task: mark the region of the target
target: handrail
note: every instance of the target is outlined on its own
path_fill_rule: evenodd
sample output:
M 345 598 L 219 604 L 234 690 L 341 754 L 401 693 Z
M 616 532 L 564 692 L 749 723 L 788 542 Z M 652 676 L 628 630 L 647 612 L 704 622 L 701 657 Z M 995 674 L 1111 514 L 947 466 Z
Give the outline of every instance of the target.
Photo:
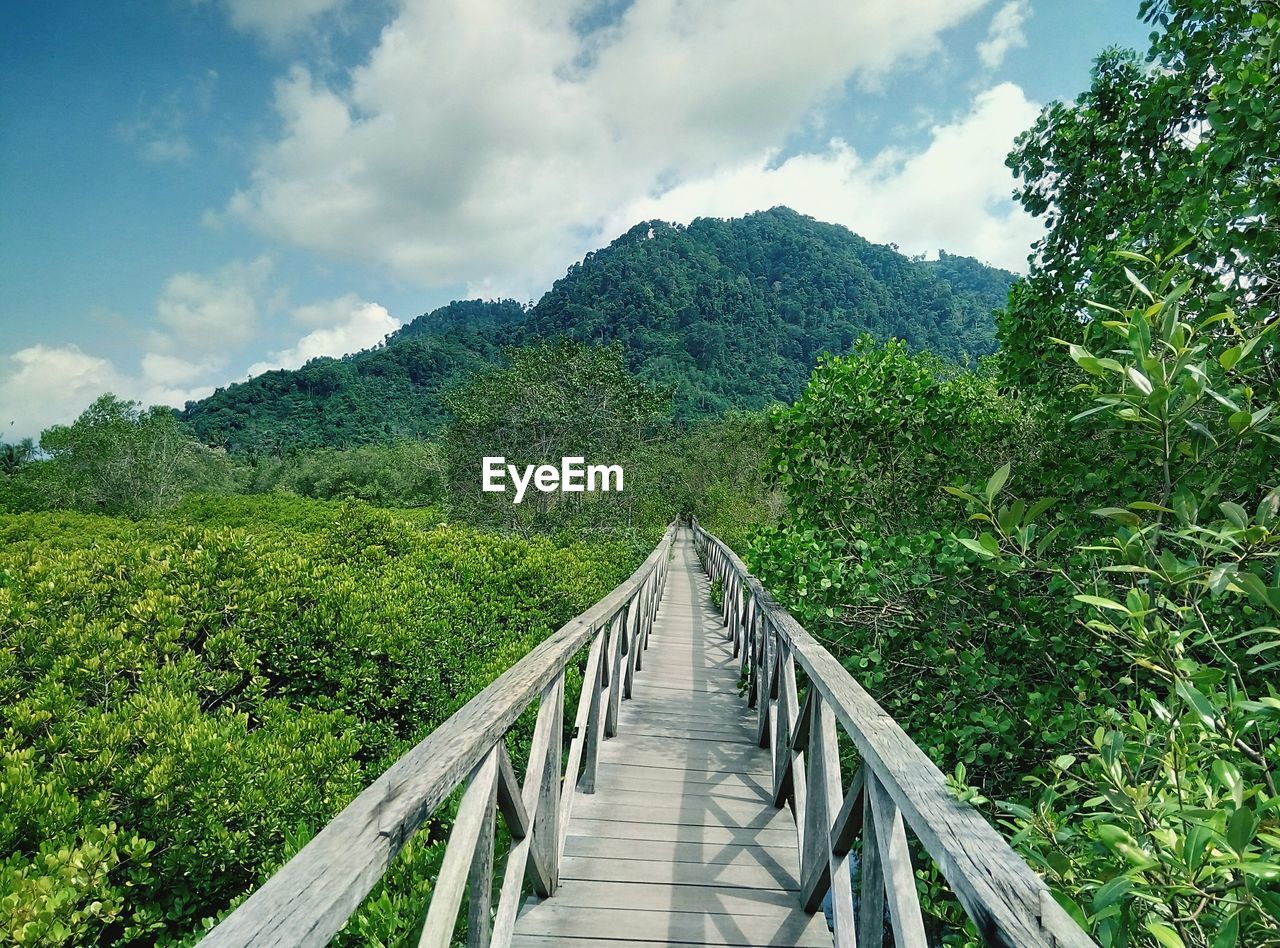
M 835 946 L 880 945 L 886 900 L 897 946 L 925 948 L 925 933 L 904 829 L 909 828 L 936 864 L 987 945 L 1018 948 L 1098 948 L 1057 902 L 1041 879 L 976 810 L 954 798 L 940 770 L 823 646 L 775 601 L 728 546 L 693 521 L 694 539 L 710 578 L 723 582 L 723 622 L 749 680 L 748 703 L 756 711 L 759 746 L 772 749 L 774 806 L 792 805 L 799 833 L 801 900 L 806 911 L 815 911 L 832 888 Z M 863 765 L 846 791 L 841 780 L 836 721 L 852 739 Z M 860 907 L 855 920 L 848 858 L 860 830 L 863 838 Z M 811 684 L 801 706 L 796 684 L 797 663 Z
M 381 877 L 410 836 L 465 779 L 467 784 L 433 891 L 420 945 L 449 946 L 464 892 L 471 887 L 470 944 L 504 946 L 510 942 L 525 875 L 539 896 L 554 893 L 565 836 L 576 792 L 593 793 L 600 741 L 616 731 L 619 701 L 630 693 L 662 594 L 677 526 L 674 522 L 645 562 L 607 596 L 546 639 L 391 766 L 320 831 L 302 850 L 203 939 L 204 948 L 325 945 L 337 933 Z M 561 777 L 565 668 L 589 642 L 590 648 L 567 761 Z M 505 735 L 537 697 L 540 704 L 524 784 L 516 779 L 506 748 Z M 496 914 L 491 917 L 496 812 L 501 812 L 512 839 Z

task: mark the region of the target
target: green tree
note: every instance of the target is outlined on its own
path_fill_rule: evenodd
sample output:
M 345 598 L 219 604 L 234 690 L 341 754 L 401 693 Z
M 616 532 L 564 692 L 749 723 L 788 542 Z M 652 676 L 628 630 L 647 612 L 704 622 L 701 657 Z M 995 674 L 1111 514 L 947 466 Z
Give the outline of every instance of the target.
M 451 501 L 466 517 L 528 528 L 554 508 L 600 501 L 586 495 L 527 493 L 521 505 L 513 505 L 510 494 L 483 494 L 482 489 L 482 458 L 500 456 L 518 466 L 558 463 L 563 456 L 582 456 L 588 463 L 623 464 L 635 449 L 654 438 L 670 416 L 671 392 L 639 381 L 628 371 L 621 346 L 599 347 L 565 340 L 506 350 L 507 365 L 480 372 L 449 394 L 445 400 L 453 417 L 445 438 Z
M 1280 155 L 1273 130 L 1280 126 L 1280 12 L 1271 0 L 1142 0 L 1141 13 L 1155 28 L 1146 61 L 1131 51 L 1112 49 L 1097 59 L 1090 87 L 1072 103 L 1052 103 L 1019 139 L 1007 162 L 1022 182 L 1017 197 L 1030 213 L 1043 219 L 1048 231 L 1034 247 L 1028 279 L 1016 288 L 998 324 L 1008 378 L 1054 392 L 1070 368 L 1050 339 L 1067 338 L 1089 345 L 1101 330 L 1088 314 L 1086 299 L 1116 299 L 1124 290 L 1125 275 L 1109 261 L 1111 249 L 1118 246 L 1153 255 L 1166 250 L 1169 232 L 1191 235 L 1187 258 L 1196 295 L 1225 308 L 1232 306 L 1266 325 L 1276 318 L 1280 232 L 1276 215 L 1280 192 L 1275 183 Z M 1262 352 L 1261 382 L 1274 388 L 1277 378 L 1272 355 Z
M 159 406 L 144 410 L 139 404 L 104 393 L 71 425 L 46 428 L 40 439 L 41 449 L 49 456 L 50 472 L 57 494 L 52 505 L 135 517 L 163 512 L 173 508 L 182 497 L 184 468 L 189 465 L 195 444 L 181 430 L 171 410 Z

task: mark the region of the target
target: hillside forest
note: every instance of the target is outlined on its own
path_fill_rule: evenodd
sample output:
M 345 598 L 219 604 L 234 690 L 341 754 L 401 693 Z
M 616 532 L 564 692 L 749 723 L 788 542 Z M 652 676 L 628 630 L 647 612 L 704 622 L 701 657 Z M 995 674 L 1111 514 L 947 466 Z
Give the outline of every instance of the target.
M 681 227 L 646 221 L 572 268 L 537 304 L 459 302 L 417 319 L 373 350 L 239 383 L 177 413 L 102 396 L 75 421 L 0 451 L 0 943 L 20 945 L 192 945 L 381 771 L 541 639 L 630 574 L 673 518 L 695 516 L 728 544 L 946 773 L 952 792 L 989 818 L 1103 948 L 1254 948 L 1280 944 L 1280 352 L 1278 348 L 1280 11 L 1259 0 L 1141 0 L 1150 49 L 1104 51 L 1076 100 L 1050 104 L 1009 153 L 1021 204 L 1046 225 L 1022 279 L 951 254 L 919 261 L 785 209 Z M 411 945 L 452 817 L 446 805 L 413 841 L 338 937 L 340 945 Z M 522 505 L 479 491 L 478 458 L 489 453 L 526 465 L 569 454 L 621 461 L 628 486 L 621 494 L 531 495 Z M 980 945 L 980 937 L 927 861 L 917 860 L 917 889 L 946 946 Z

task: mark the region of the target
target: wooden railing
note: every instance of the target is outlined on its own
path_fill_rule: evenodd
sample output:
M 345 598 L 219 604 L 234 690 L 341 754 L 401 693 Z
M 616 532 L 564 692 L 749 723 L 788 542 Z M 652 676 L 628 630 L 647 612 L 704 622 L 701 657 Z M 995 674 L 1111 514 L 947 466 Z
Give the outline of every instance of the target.
M 465 781 L 465 786 L 428 909 L 419 945 L 443 948 L 451 943 L 464 896 L 468 889 L 468 943 L 474 946 L 509 945 L 525 881 L 540 897 L 555 892 L 564 841 L 576 793 L 593 793 L 601 738 L 615 734 L 620 701 L 630 695 L 663 590 L 676 528 L 673 523 L 658 546 L 634 574 L 600 602 L 559 629 L 406 754 L 357 797 L 274 876 L 201 941 L 203 947 L 324 945 L 339 931 L 418 827 Z M 507 732 L 536 699 L 539 703 L 524 782 L 515 775 L 506 744 Z M 588 646 L 588 655 L 567 758 L 562 746 L 566 667 Z M 497 813 L 501 813 L 512 840 L 494 911 L 492 893 Z
M 756 712 L 759 746 L 771 749 L 774 806 L 790 803 L 796 818 L 800 859 L 800 896 L 804 909 L 813 913 L 831 890 L 835 946 L 880 946 L 887 907 L 897 948 L 926 948 L 926 938 L 907 836 L 909 829 L 936 865 L 987 945 L 1021 948 L 1096 946 L 1054 899 L 1045 885 L 977 811 L 951 796 L 942 773 L 856 681 L 792 616 L 777 604 L 729 547 L 694 523 L 695 543 L 710 577 L 723 583 L 723 621 L 749 682 L 747 704 Z M 841 775 L 837 724 L 851 737 L 862 765 L 846 788 Z M 860 834 L 862 839 L 858 913 L 855 919 L 849 857 Z M 797 688 L 797 664 L 809 682 L 802 701 Z

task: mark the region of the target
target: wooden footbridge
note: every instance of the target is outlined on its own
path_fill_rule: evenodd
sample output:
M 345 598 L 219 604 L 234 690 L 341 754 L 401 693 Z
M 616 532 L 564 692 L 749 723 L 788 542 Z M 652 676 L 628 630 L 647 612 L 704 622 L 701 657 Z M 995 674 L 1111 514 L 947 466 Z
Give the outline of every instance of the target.
M 390 768 L 201 942 L 205 947 L 327 945 L 383 874 L 406 841 L 461 785 L 463 789 L 439 875 L 431 888 L 419 945 L 651 948 L 660 945 L 924 947 L 932 943 L 920 908 L 912 859 L 932 859 L 987 946 L 1093 946 L 1041 882 L 976 811 L 951 797 L 941 773 L 831 655 L 770 597 L 731 550 L 696 524 L 672 527 L 643 565 L 610 595 L 552 635 Z M 507 734 L 526 711 L 537 715 L 522 781 L 515 772 Z M 566 694 L 579 666 L 583 687 L 569 723 Z M 709 597 L 712 578 L 721 582 L 724 606 L 717 611 Z M 858 765 L 843 778 L 841 750 Z M 834 931 L 820 907 L 827 895 Z

